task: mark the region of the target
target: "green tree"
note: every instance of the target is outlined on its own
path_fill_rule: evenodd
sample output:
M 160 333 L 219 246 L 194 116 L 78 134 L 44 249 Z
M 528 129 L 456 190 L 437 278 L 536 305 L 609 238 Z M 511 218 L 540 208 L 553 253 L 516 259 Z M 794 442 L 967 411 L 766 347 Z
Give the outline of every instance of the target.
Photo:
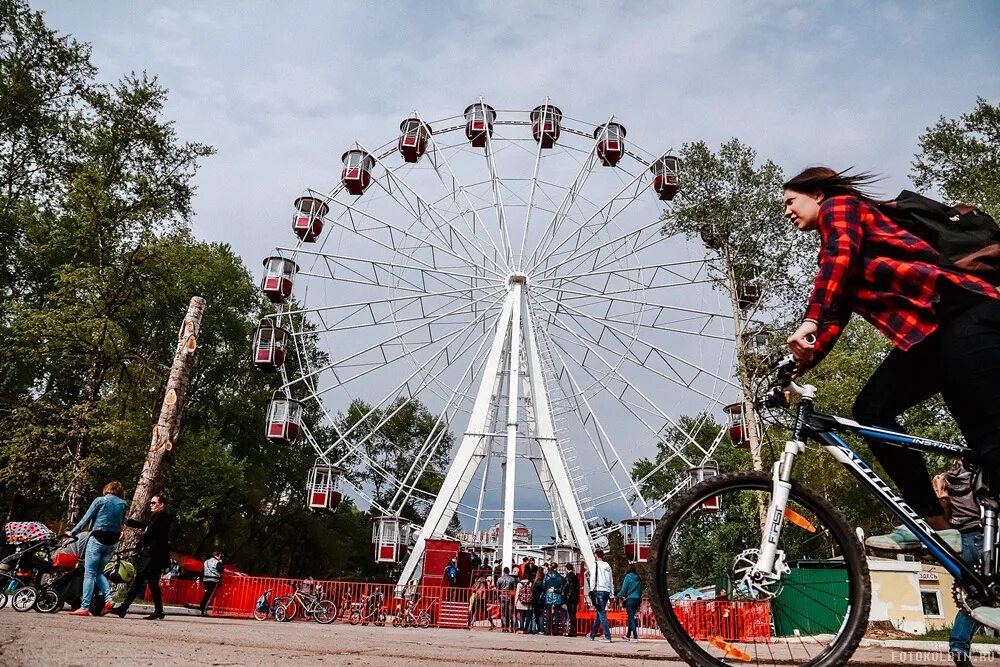
M 936 125 L 929 128 L 919 139 L 920 151 L 914 158 L 912 174 L 915 185 L 922 190 L 938 190 L 950 201 L 959 201 L 977 205 L 996 218 L 1000 218 L 1000 107 L 989 104 L 984 98 L 977 98 L 975 109 L 957 119 L 940 118 Z

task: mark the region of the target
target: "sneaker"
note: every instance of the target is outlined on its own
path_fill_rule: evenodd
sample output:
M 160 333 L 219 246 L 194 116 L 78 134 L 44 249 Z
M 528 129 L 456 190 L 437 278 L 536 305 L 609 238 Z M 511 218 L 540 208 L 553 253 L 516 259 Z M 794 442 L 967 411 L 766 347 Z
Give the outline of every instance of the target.
M 588 634 L 588 639 L 591 641 L 595 641 L 596 639 L 596 637 Z
M 612 643 L 612 640 L 608 638 L 603 638 L 599 640 L 602 643 Z
M 102 614 L 105 615 L 109 614 L 112 610 L 114 605 L 113 604 L 113 600 L 109 600 L 105 603 Z
M 865 541 L 866 546 L 875 549 L 901 552 L 918 550 L 924 546 L 912 531 L 901 525 L 896 527 L 891 533 L 868 537 Z M 943 538 L 951 549 L 956 552 L 961 552 L 962 546 L 961 533 L 955 529 L 936 530 L 937 535 Z
M 84 616 L 89 617 L 91 615 L 88 609 L 80 606 L 77 610 L 69 612 L 69 615 L 78 616 Z
M 996 630 L 1000 630 L 1000 608 L 982 606 L 972 610 L 970 616 L 976 621 L 981 624 Z

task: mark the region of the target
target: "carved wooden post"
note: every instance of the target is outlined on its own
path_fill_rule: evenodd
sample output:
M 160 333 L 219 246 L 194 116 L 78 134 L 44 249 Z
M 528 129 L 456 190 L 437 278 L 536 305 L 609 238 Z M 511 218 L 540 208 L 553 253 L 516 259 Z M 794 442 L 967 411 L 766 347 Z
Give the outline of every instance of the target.
M 195 296 L 191 300 L 188 311 L 179 331 L 178 342 L 158 421 L 154 426 L 150 446 L 141 475 L 136 487 L 128 513 L 130 519 L 141 520 L 147 515 L 149 499 L 161 491 L 162 481 L 169 462 L 169 457 L 180 431 L 181 416 L 184 407 L 205 304 L 204 298 Z M 119 547 L 122 551 L 134 548 L 141 534 L 139 529 L 125 527 Z

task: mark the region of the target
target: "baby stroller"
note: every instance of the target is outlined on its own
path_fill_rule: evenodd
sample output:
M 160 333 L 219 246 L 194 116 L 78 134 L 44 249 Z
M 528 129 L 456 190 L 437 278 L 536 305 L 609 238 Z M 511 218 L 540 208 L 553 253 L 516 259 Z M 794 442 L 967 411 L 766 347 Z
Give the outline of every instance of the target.
M 83 556 L 90 533 L 81 533 L 72 554 L 69 550 L 57 552 L 53 559 L 54 566 L 57 560 L 64 559 L 60 564 L 66 567 L 72 566 L 50 582 L 50 586 L 56 589 L 65 603 L 74 611 L 81 606 L 84 576 L 84 560 Z M 116 553 L 104 568 L 104 574 L 111 584 L 129 584 L 134 577 L 135 570 L 132 564 L 123 557 L 124 553 Z M 89 609 L 91 615 L 98 616 L 104 614 L 105 600 L 101 594 L 95 591 Z
M 0 560 L 0 609 L 9 601 L 16 611 L 23 612 L 33 609 L 45 613 L 57 612 L 62 606 L 62 598 L 56 590 L 43 581 L 43 577 L 54 573 L 59 568 L 53 567 L 51 554 L 61 540 L 42 524 L 35 522 L 10 522 L 5 525 L 6 544 L 14 546 L 14 551 Z

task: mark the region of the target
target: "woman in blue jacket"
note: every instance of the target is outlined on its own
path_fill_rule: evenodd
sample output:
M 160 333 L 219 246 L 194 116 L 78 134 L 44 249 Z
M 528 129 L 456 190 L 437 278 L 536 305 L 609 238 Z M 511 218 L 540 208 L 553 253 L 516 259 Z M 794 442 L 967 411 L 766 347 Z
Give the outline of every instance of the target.
M 622 583 L 618 596 L 624 602 L 627 613 L 627 626 L 626 641 L 634 642 L 638 640 L 636 614 L 642 599 L 643 585 L 634 565 L 630 565 Z
M 118 543 L 127 505 L 123 499 L 124 489 L 118 480 L 107 483 L 102 491 L 103 495 L 94 500 L 85 514 L 78 523 L 67 535 L 75 536 L 89 527 L 90 533 L 85 552 L 85 563 L 81 605 L 72 615 L 88 616 L 95 585 L 105 601 L 110 599 L 110 586 L 103 572 L 105 566 L 109 561 Z

